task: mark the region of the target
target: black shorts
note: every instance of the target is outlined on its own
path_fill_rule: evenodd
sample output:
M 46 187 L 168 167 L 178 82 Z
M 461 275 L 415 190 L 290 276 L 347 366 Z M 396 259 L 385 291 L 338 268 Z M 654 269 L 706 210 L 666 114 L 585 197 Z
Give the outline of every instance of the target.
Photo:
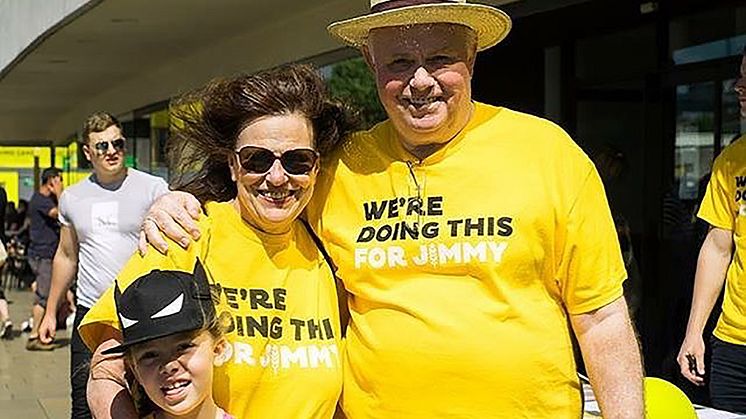
M 29 258 L 29 263 L 35 276 L 36 283 L 35 304 L 45 308 L 51 287 L 52 263 L 52 259 L 50 259 L 31 257 L 33 258 Z
M 710 372 L 710 390 L 712 403 L 715 408 L 732 412 L 746 413 L 746 345 L 739 345 L 725 342 L 713 336 L 712 341 L 712 358 Z

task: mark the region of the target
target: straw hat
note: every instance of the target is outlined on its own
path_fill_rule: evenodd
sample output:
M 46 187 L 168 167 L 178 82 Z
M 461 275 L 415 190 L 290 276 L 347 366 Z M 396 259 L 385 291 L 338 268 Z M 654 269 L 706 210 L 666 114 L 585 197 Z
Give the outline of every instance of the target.
M 494 7 L 480 4 L 470 4 L 463 0 L 370 0 L 371 6 L 371 12 L 365 15 L 333 23 L 328 26 L 328 31 L 343 42 L 356 48 L 366 45 L 369 31 L 374 28 L 434 23 L 450 23 L 464 25 L 474 30 L 477 35 L 479 51 L 492 47 L 504 39 L 509 32 L 512 25 L 510 17 L 502 11 Z

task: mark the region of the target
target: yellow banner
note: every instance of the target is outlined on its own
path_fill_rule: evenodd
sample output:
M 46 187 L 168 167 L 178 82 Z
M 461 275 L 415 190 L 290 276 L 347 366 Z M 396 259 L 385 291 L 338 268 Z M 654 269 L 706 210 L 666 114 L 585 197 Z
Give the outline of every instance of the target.
M 17 172 L 0 171 L 0 185 L 5 189 L 8 201 L 18 202 L 19 184 L 19 176 Z
M 68 147 L 55 147 L 55 167 L 65 170 L 73 169 L 78 167 L 77 160 L 77 152 L 78 146 L 77 142 L 73 141 Z
M 4 147 L 0 147 L 0 169 L 17 168 L 34 168 L 34 157 L 39 156 L 39 167 L 45 168 L 50 166 L 51 151 L 49 147 L 14 147 L 6 146 Z

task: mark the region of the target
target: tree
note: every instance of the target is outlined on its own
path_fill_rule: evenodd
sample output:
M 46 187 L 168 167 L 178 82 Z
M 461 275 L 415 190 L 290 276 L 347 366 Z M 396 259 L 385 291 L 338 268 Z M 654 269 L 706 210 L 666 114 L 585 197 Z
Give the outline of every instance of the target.
M 362 123 L 366 129 L 387 118 L 386 114 L 378 99 L 375 81 L 366 64 L 362 58 L 353 58 L 341 62 L 334 65 L 328 83 L 332 96 L 346 101 L 359 110 Z

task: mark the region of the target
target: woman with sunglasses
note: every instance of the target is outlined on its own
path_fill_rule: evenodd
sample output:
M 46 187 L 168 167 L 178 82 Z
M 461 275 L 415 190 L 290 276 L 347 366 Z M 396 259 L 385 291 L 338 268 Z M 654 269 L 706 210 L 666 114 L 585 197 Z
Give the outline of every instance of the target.
M 319 163 L 351 127 L 344 106 L 328 100 L 323 82 L 315 71 L 306 66 L 290 66 L 216 82 L 176 102 L 175 131 L 169 141 L 169 156 L 175 188 L 193 193 L 203 203 L 205 215 L 199 220 L 202 236 L 185 250 L 173 243 L 166 256 L 154 250 L 132 258 L 117 279 L 121 289 L 155 269 L 191 272 L 198 259 L 209 276 L 218 315 L 225 329 L 229 350 L 217 358 L 213 386 L 215 399 L 219 406 L 239 417 L 332 418 L 342 386 L 342 323 L 332 266 L 310 229 L 299 218 L 312 195 L 319 169 Z M 115 344 L 118 324 L 110 289 L 86 316 L 79 331 L 86 343 L 98 353 Z M 89 400 L 93 411 L 122 411 L 120 405 L 112 406 L 111 378 L 97 379 L 96 368 L 108 370 L 119 361 L 98 357 L 94 361 Z M 188 399 L 193 382 L 178 374 L 166 374 L 162 387 L 166 399 L 176 404 Z M 169 365 L 170 370 L 185 368 L 192 348 L 184 348 L 182 354 Z M 126 319 L 120 322 L 136 328 L 136 320 Z M 177 300 L 169 304 L 170 312 L 178 311 Z M 168 316 L 159 312 L 149 317 Z

